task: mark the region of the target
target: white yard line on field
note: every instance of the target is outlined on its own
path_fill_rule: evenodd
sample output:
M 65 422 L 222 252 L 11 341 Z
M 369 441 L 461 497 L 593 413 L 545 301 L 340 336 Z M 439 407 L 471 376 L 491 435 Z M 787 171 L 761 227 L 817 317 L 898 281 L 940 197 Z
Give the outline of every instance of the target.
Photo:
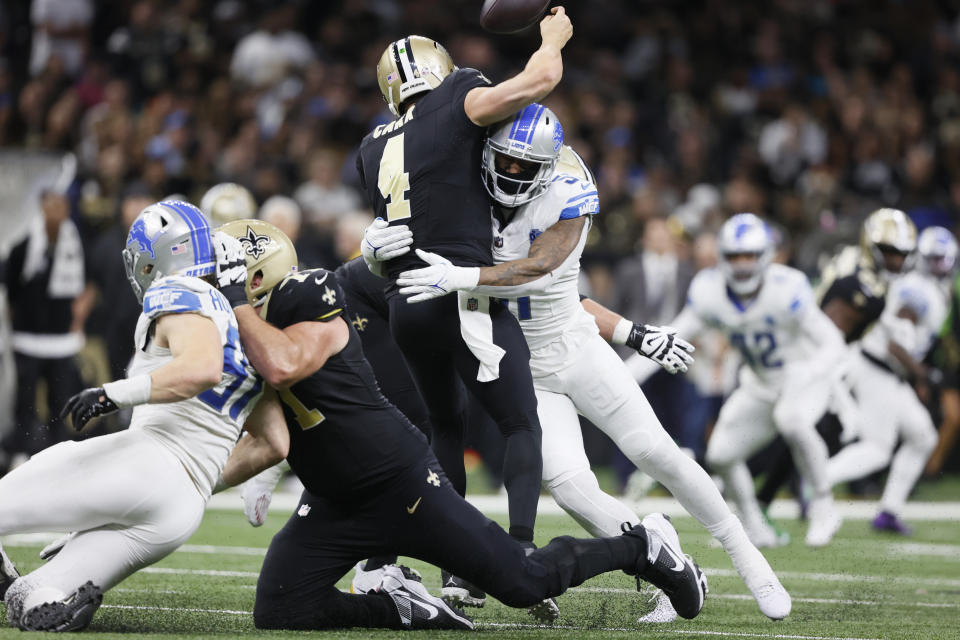
M 909 555 L 932 556 L 944 558 L 950 560 L 960 561 L 960 545 L 948 544 L 905 542 L 898 542 L 888 544 L 888 553 L 896 555 Z
M 787 640 L 882 640 L 874 638 L 860 638 L 779 634 L 764 634 L 702 630 L 664 629 L 657 628 L 657 632 L 684 635 L 754 638 L 771 638 Z M 619 627 L 603 628 L 581 627 L 566 625 L 540 625 L 516 623 L 477 622 L 477 627 L 532 629 L 555 629 L 581 631 L 627 632 L 634 633 L 638 632 L 638 627 Z M 103 608 L 128 610 L 206 613 L 245 616 L 249 616 L 253 613 L 249 611 L 151 606 L 127 605 L 103 605 Z
M 833 598 L 798 597 L 794 596 L 791 600 L 796 603 L 855 605 L 874 606 L 926 607 L 947 608 L 960 608 L 960 603 L 945 603 L 941 604 L 920 602 L 900 602 L 887 600 L 883 601 Z M 637 590 L 622 588 L 598 587 L 574 587 L 567 591 L 572 592 L 627 594 L 636 594 Z M 712 592 L 706 598 L 715 599 L 753 601 L 753 596 L 746 594 L 719 594 Z
M 729 637 L 760 638 L 771 638 L 789 640 L 882 640 L 874 638 L 860 638 L 777 634 L 716 631 L 705 630 L 665 629 L 652 625 L 639 628 L 654 630 L 658 633 L 671 633 L 683 635 L 695 635 Z M 586 630 L 595 631 L 618 632 L 637 632 L 638 628 L 621 627 L 617 628 L 592 628 L 561 625 L 542 625 L 515 623 L 502 623 L 480 622 L 475 625 L 479 628 L 486 627 L 536 629 Z

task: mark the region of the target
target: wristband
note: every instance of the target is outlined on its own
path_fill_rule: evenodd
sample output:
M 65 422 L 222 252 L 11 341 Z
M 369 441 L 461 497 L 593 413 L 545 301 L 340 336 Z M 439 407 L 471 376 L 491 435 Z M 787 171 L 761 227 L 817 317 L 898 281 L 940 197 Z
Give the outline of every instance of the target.
M 611 341 L 613 344 L 620 345 L 626 344 L 626 342 L 630 336 L 633 327 L 633 323 L 625 318 L 621 318 L 614 329 Z
M 148 403 L 151 395 L 152 379 L 148 373 L 141 375 L 104 384 L 103 388 L 107 397 L 119 407 L 129 407 Z
M 249 304 L 246 294 L 245 285 L 235 284 L 220 287 L 220 291 L 228 301 L 232 308 L 236 308 L 243 305 Z

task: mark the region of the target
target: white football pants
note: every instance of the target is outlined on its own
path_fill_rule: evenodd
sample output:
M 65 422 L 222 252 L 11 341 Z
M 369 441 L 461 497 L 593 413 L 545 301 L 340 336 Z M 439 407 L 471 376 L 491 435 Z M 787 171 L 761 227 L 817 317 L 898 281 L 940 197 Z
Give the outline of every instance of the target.
M 15 608 L 32 591 L 39 588 L 59 591 L 65 598 L 89 580 L 106 591 L 136 571 L 159 560 L 172 552 L 188 539 L 200 524 L 205 506 L 204 500 L 180 461 L 159 443 L 141 430 L 127 430 L 78 442 L 64 442 L 42 451 L 0 480 L 0 535 L 37 532 L 79 532 L 51 560 L 15 582 L 8 592 L 6 602 Z
M 764 519 L 755 495 L 754 485 L 746 461 L 780 434 L 789 446 L 802 476 L 809 482 L 818 495 L 829 492 L 831 485 L 826 471 L 828 455 L 827 446 L 816 430 L 816 423 L 825 412 L 830 402 L 832 377 L 824 376 L 812 376 L 798 368 L 786 373 L 784 385 L 775 398 L 767 389 L 748 384 L 738 387 L 724 404 L 707 447 L 705 458 L 708 466 L 722 476 L 729 495 L 734 501 L 748 527 L 760 526 Z
M 667 434 L 623 361 L 598 334 L 589 337 L 567 366 L 552 374 L 534 379 L 538 403 L 538 412 L 543 432 L 543 483 L 560 506 L 594 536 L 617 536 L 622 522 L 638 523 L 641 519 L 622 502 L 601 491 L 584 450 L 578 412 L 603 431 L 638 468 L 664 485 L 688 511 L 718 539 L 733 559 L 735 565 L 746 573 L 755 570 L 769 571 L 769 566 L 749 541 L 739 520 L 732 514 L 705 470 L 683 452 Z
M 891 464 L 881 503 L 881 510 L 899 514 L 937 442 L 937 433 L 929 413 L 919 400 L 911 386 L 892 373 L 867 360 L 858 352 L 850 376 L 860 415 L 859 441 L 847 446 L 829 460 L 827 469 L 831 484 L 838 484 L 866 476 Z M 898 436 L 904 442 L 894 456 Z

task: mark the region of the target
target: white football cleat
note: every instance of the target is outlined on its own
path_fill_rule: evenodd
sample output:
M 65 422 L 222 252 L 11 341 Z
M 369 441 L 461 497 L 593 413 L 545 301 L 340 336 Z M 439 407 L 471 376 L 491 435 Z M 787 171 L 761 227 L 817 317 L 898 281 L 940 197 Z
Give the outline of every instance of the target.
M 282 476 L 290 466 L 284 461 L 265 470 L 243 483 L 241 491 L 241 496 L 243 503 L 243 509 L 249 523 L 254 527 L 258 527 L 264 524 L 272 498 L 273 493 Z
M 383 580 L 384 572 L 384 566 L 366 572 L 363 568 L 365 561 L 360 561 L 355 566 L 355 573 L 350 586 L 350 593 L 357 594 L 364 594 L 378 590 Z
M 779 620 L 788 616 L 792 608 L 791 597 L 782 585 L 764 556 L 756 547 L 744 545 L 734 553 L 730 553 L 730 558 L 739 575 L 754 597 L 762 613 L 773 620 Z
M 781 620 L 787 617 L 792 609 L 792 600 L 789 594 L 771 570 L 770 575 L 765 579 L 758 581 L 748 581 L 747 585 L 754 597 L 762 613 L 773 620 Z
M 50 588 L 41 588 L 27 595 L 23 603 L 23 611 L 16 623 L 22 631 L 52 631 L 57 632 L 80 631 L 88 626 L 102 602 L 103 594 L 99 587 L 88 581 L 76 591 L 64 598 L 59 598 L 60 593 Z
M 809 517 L 810 521 L 806 537 L 806 545 L 812 547 L 819 547 L 826 546 L 841 527 L 842 518 L 834 506 L 832 494 L 828 493 L 812 499 L 809 509 Z
M 661 624 L 674 622 L 679 617 L 668 596 L 660 590 L 656 589 L 652 599 L 656 600 L 655 609 L 637 619 L 639 623 L 650 624 Z
M 350 585 L 350 593 L 359 594 L 363 594 L 378 591 L 386 574 L 386 567 L 395 567 L 400 570 L 405 579 L 418 582 L 422 582 L 422 576 L 418 571 L 407 566 L 396 564 L 383 565 L 380 567 L 367 571 L 363 569 L 365 561 L 360 561 L 355 567 L 355 573 Z

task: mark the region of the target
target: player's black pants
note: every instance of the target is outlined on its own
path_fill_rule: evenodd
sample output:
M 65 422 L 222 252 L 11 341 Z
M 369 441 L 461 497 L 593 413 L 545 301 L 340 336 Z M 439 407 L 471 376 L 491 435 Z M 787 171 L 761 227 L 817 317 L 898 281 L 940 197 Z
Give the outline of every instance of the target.
M 432 448 L 458 494 L 465 495 L 466 479 L 463 464 L 463 453 L 467 406 L 465 387 L 473 394 L 497 425 L 506 440 L 503 468 L 504 485 L 509 495 L 510 533 L 519 539 L 532 540 L 542 473 L 541 433 L 529 362 L 529 351 L 518 322 L 502 304 L 491 302 L 490 307 L 494 343 L 506 351 L 499 364 L 499 378 L 489 382 L 477 382 L 479 362 L 461 337 L 457 296 L 451 295 L 412 305 L 402 295 L 390 298 L 390 326 L 394 339 L 404 354 L 427 406 L 433 431 Z
M 390 333 L 389 320 L 381 316 L 375 308 L 367 303 L 361 295 L 351 295 L 346 289 L 348 297 L 348 315 L 361 340 L 364 355 L 374 372 L 383 395 L 409 419 L 428 439 L 432 439 L 432 428 L 429 422 L 428 412 L 408 367 L 406 360 Z
M 509 606 L 525 607 L 557 595 L 597 574 L 622 568 L 634 572 L 647 551 L 644 537 L 631 536 L 595 539 L 557 538 L 528 556 L 518 542 L 459 496 L 445 477 L 434 457 L 428 453 L 425 460 L 382 484 L 382 489 L 363 499 L 354 496 L 339 503 L 304 492 L 298 509 L 272 540 L 259 577 L 254 614 L 255 626 L 264 629 L 318 629 L 338 627 L 400 627 L 399 615 L 390 598 L 385 594 L 357 595 L 340 592 L 334 585 L 357 562 L 373 555 L 394 554 L 415 557 L 447 569 L 473 583 Z

